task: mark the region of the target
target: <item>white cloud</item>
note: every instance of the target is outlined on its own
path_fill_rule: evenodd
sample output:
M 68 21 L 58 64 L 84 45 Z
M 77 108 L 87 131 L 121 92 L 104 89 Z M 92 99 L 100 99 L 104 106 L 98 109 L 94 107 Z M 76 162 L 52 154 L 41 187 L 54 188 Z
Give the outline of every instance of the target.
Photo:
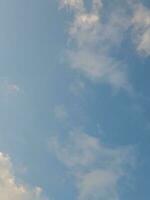
M 79 134 L 77 135 L 71 134 L 69 138 L 69 141 L 64 146 L 59 143 L 58 138 L 55 137 L 50 139 L 49 147 L 55 151 L 55 153 L 60 160 L 66 165 L 69 167 L 84 166 L 85 166 L 88 164 L 89 164 L 95 160 L 95 153 L 98 150 L 99 146 L 96 139 L 95 139 L 91 137 L 91 138 L 85 134 Z M 60 150 L 61 148 L 61 152 Z
M 127 175 L 128 167 L 131 167 L 133 163 L 133 150 L 131 147 L 121 148 L 116 149 L 108 147 L 104 145 L 96 138 L 88 135 L 84 133 L 75 132 L 71 132 L 67 140 L 65 138 L 65 142 L 61 142 L 57 137 L 50 138 L 49 147 L 52 153 L 54 153 L 59 161 L 61 161 L 70 171 L 74 178 L 78 192 L 78 200 L 97 200 L 102 199 L 113 200 L 117 200 L 119 197 L 119 192 L 118 194 L 120 180 Z
M 83 5 L 83 1 L 81 0 L 60 0 L 60 6 L 62 7 L 66 7 L 66 6 L 73 9 L 81 9 L 82 5 Z
M 31 189 L 22 184 L 18 184 L 16 181 L 16 179 L 13 173 L 12 164 L 10 160 L 9 156 L 5 155 L 4 154 L 0 152 L 0 199 L 5 200 L 43 200 L 47 200 L 43 197 L 42 196 L 42 189 L 39 187 L 37 187 L 33 189 Z
M 141 4 L 138 4 L 134 6 L 134 13 L 132 21 L 134 28 L 134 36 L 137 47 L 137 49 L 140 53 L 144 53 L 145 55 L 150 56 L 150 9 L 145 7 Z
M 114 171 L 104 170 L 95 170 L 86 174 L 81 178 L 81 182 L 79 182 L 79 192 L 80 190 L 79 199 L 82 200 L 88 200 L 92 199 L 97 200 L 102 199 L 113 200 L 117 200 L 118 198 L 117 184 L 120 177 L 119 174 L 112 172 Z
M 126 15 L 126 10 L 120 9 L 120 7 L 117 8 L 109 13 L 109 18 L 105 19 L 106 20 L 102 19 L 103 7 L 102 1 L 96 0 L 92 0 L 91 10 L 87 11 L 83 0 L 77 1 L 67 1 L 63 0 L 65 1 L 61 1 L 61 6 L 63 3 L 63 6 L 68 5 L 72 7 L 74 12 L 74 16 L 69 28 L 69 36 L 72 40 L 74 47 L 68 49 L 67 54 L 70 66 L 90 79 L 96 81 L 104 82 L 109 84 L 113 87 L 118 88 L 131 89 L 125 69 L 125 65 L 119 60 L 112 55 L 113 49 L 118 47 L 122 40 L 125 33 L 129 29 L 130 23 L 129 16 Z
M 130 85 L 127 79 L 126 74 L 124 67 L 124 64 L 119 61 L 117 61 L 110 57 L 105 54 L 106 55 L 100 55 L 91 51 L 92 50 L 83 49 L 81 50 L 79 50 L 68 52 L 68 58 L 72 64 L 72 68 L 77 70 L 79 71 L 91 80 L 94 81 L 98 82 L 99 81 L 113 85 L 115 88 L 119 88 L 130 89 Z M 122 68 L 119 67 L 122 66 Z
M 117 1 L 113 7 L 111 4 L 111 9 L 107 10 L 105 5 L 105 1 L 99 0 L 91 0 L 91 8 L 90 10 L 86 8 L 85 1 L 81 0 L 60 0 L 61 7 L 67 7 L 73 11 L 73 17 L 68 28 L 69 39 L 71 39 L 71 47 L 67 51 L 67 60 L 69 63 L 70 67 L 81 73 L 89 79 L 93 81 L 106 83 L 110 85 L 114 88 L 118 89 L 122 88 L 132 93 L 132 87 L 130 82 L 128 78 L 127 68 L 123 62 L 116 56 L 113 55 L 114 49 L 118 50 L 127 34 L 130 30 L 134 30 L 132 39 L 136 44 L 137 51 L 141 53 L 146 55 L 150 55 L 150 10 L 144 6 L 136 0 L 130 1 Z M 106 12 L 110 14 L 106 16 Z

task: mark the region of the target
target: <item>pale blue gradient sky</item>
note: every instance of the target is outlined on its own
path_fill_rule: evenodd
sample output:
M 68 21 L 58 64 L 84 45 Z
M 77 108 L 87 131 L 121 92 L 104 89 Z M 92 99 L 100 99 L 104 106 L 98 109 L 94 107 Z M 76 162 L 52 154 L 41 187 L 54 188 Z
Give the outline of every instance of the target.
M 147 200 L 149 197 L 150 173 L 150 160 L 149 156 L 150 148 L 150 95 L 149 91 L 150 79 L 150 57 L 141 54 L 136 51 L 136 47 L 133 43 L 129 33 L 127 35 L 121 46 L 117 50 L 112 49 L 111 52 L 115 57 L 125 63 L 129 81 L 133 88 L 134 92 L 130 94 L 123 89 L 117 90 L 112 87 L 107 83 L 93 82 L 81 73 L 71 69 L 65 55 L 65 51 L 75 47 L 69 42 L 68 29 L 69 25 L 72 21 L 72 12 L 64 9 L 60 10 L 56 0 L 46 0 L 42 1 L 38 0 L 0 0 L 0 99 L 0 152 L 7 153 L 12 160 L 17 181 L 22 181 L 33 187 L 37 185 L 42 187 L 45 195 L 51 200 L 51 198 L 58 200 L 77 200 L 77 190 L 74 179 L 70 174 L 69 170 L 49 151 L 48 143 L 50 138 L 55 135 L 60 135 L 63 143 L 69 132 L 73 130 L 81 130 L 89 135 L 102 140 L 105 145 L 115 148 L 122 147 L 131 146 L 135 148 L 135 155 L 136 159 L 134 168 L 130 175 L 132 180 L 121 181 L 120 196 L 120 200 Z M 148 1 L 140 0 L 150 10 L 150 5 Z M 55 108 L 62 109 L 60 112 L 66 112 L 64 115 L 60 113 L 55 113 Z M 82 83 L 83 87 L 77 84 L 78 82 Z M 105 6 L 109 5 L 109 1 L 107 1 Z M 24 166 L 26 170 L 20 170 Z

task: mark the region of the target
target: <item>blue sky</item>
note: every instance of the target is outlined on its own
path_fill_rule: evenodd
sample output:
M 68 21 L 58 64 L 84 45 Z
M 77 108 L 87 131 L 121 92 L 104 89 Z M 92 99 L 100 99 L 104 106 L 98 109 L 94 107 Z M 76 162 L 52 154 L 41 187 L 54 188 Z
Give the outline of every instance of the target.
M 147 200 L 149 196 L 150 174 L 150 160 L 149 156 L 150 148 L 150 97 L 149 90 L 150 80 L 149 76 L 150 72 L 150 4 L 148 0 L 115 0 L 111 1 L 107 0 L 46 0 L 42 1 L 38 0 L 0 0 L 0 122 L 0 199 L 7 200 L 125 200 Z

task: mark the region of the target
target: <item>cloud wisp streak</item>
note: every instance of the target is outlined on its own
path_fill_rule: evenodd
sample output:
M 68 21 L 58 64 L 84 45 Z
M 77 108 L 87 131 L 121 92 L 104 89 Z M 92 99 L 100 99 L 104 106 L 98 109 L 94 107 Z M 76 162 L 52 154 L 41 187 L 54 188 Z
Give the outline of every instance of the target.
M 126 37 L 129 31 L 132 30 L 133 35 L 132 39 L 136 45 L 137 51 L 146 55 L 150 55 L 150 10 L 146 8 L 141 4 L 137 1 L 118 1 L 118 3 L 109 10 L 106 9 L 105 2 L 101 0 L 91 0 L 91 7 L 90 9 L 86 7 L 85 1 L 81 0 L 60 0 L 60 7 L 69 9 L 73 12 L 73 16 L 71 20 L 69 25 L 68 30 L 69 41 L 71 41 L 70 46 L 67 50 L 67 61 L 71 68 L 77 71 L 82 74 L 89 79 L 95 82 L 100 82 L 108 84 L 117 89 L 124 89 L 131 93 L 133 89 L 130 81 L 129 81 L 126 63 L 119 59 L 118 55 L 114 55 L 114 51 L 119 50 L 121 46 L 123 41 Z M 108 16 L 105 15 L 105 12 L 109 12 Z
M 132 7 L 134 8 L 134 13 L 132 21 L 133 25 L 134 28 L 133 33 L 135 36 L 135 42 L 137 46 L 137 51 L 140 53 L 144 54 L 146 56 L 150 56 L 150 9 L 146 7 L 145 7 L 141 4 L 136 4 Z
M 67 50 L 67 55 L 69 62 L 70 66 L 74 69 L 80 72 L 93 81 L 104 82 L 110 85 L 115 88 L 122 88 L 127 89 L 131 88 L 125 69 L 125 64 L 121 61 L 113 56 L 112 55 L 113 48 L 117 48 L 121 42 L 124 34 L 129 26 L 129 21 L 126 15 L 121 11 L 117 9 L 111 13 L 109 18 L 103 21 L 102 17 L 103 9 L 103 5 L 102 1 L 96 0 L 92 0 L 92 5 L 90 11 L 86 9 L 84 1 L 80 0 L 77 1 L 73 0 L 68 1 L 62 0 L 61 3 L 61 7 L 67 7 L 73 11 L 74 15 L 69 28 L 69 37 L 71 38 L 73 47 Z
M 73 177 L 77 188 L 78 193 L 77 195 L 77 199 L 82 200 L 91 200 L 89 199 L 97 200 L 101 199 L 114 200 L 119 199 L 119 184 L 121 180 L 127 176 L 128 169 L 134 164 L 133 148 L 129 147 L 121 148 L 116 148 L 118 149 L 108 147 L 104 145 L 96 138 L 88 135 L 84 133 L 71 132 L 65 142 L 60 141 L 58 137 L 54 137 L 50 138 L 49 144 L 49 148 L 52 154 L 54 154 L 59 161 L 63 163 L 67 170 L 69 170 Z

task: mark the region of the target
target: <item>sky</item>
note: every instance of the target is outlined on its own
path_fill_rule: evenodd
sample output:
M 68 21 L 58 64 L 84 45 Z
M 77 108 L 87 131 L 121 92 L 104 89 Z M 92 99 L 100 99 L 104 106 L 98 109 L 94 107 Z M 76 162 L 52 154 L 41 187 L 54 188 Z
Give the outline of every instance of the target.
M 150 2 L 145 0 L 35 0 L 0 0 L 0 137 L 0 199 L 5 200 L 138 200 L 149 200 L 150 170 L 150 95 L 149 91 L 150 75 Z

